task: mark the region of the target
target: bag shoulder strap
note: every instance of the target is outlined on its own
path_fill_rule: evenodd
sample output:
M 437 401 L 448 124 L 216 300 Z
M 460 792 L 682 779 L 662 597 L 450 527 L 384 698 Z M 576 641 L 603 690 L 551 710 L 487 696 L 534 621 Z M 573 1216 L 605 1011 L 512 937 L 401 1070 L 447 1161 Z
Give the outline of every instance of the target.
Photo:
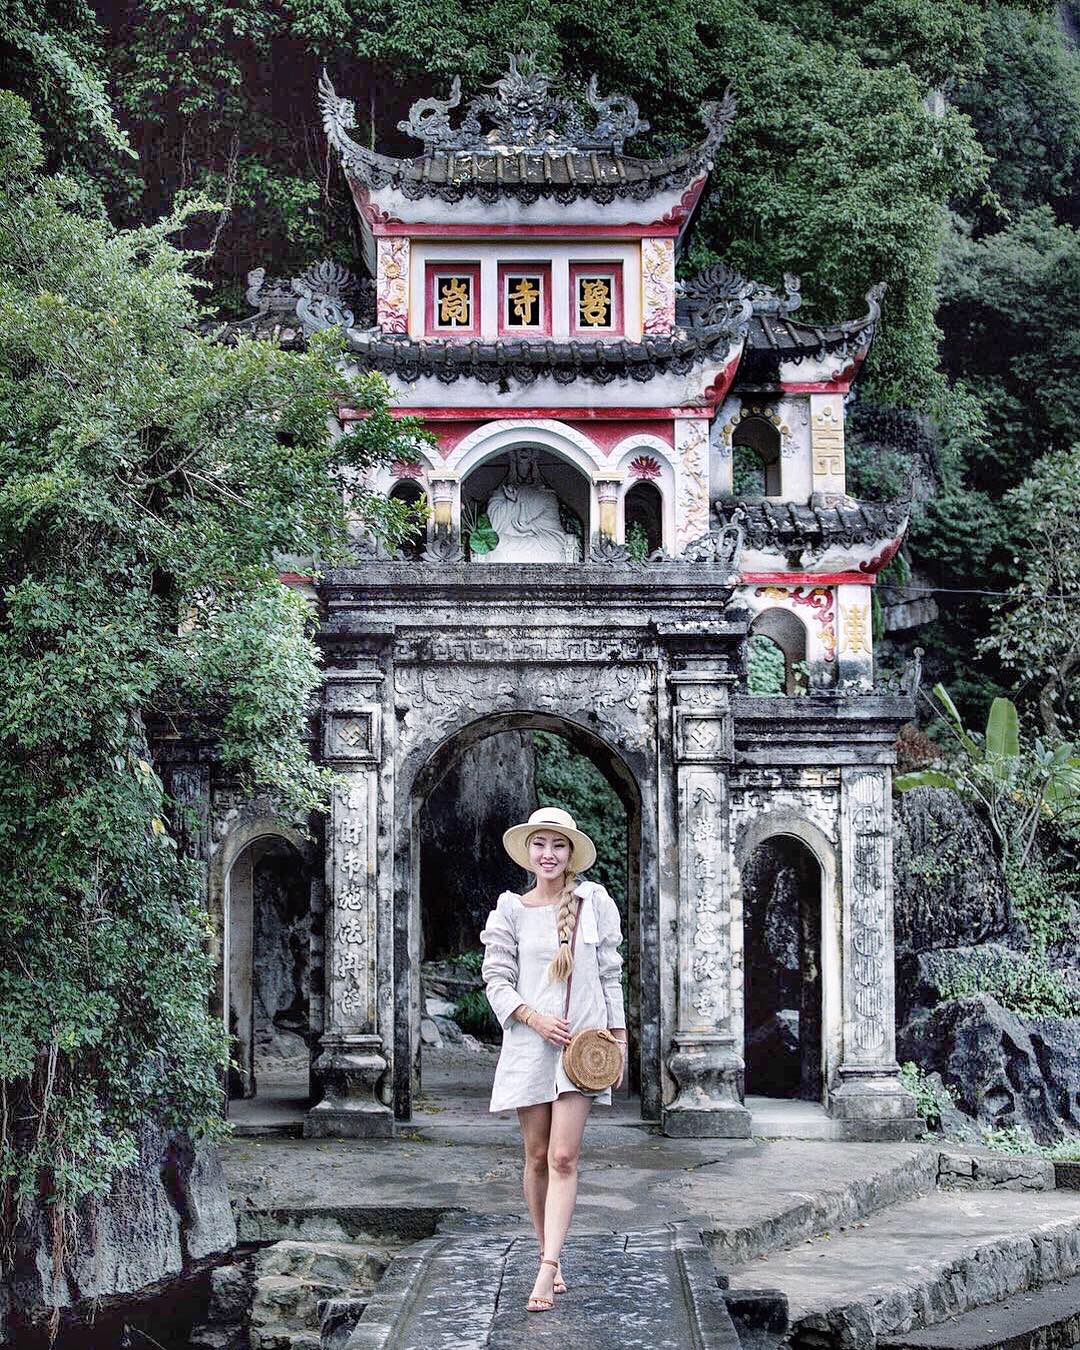
M 571 945 L 571 954 L 572 958 L 576 947 L 576 940 L 579 923 L 582 900 L 579 896 L 576 910 Z M 567 980 L 566 997 L 565 1001 L 563 1019 L 568 1019 L 573 973 L 572 967 Z

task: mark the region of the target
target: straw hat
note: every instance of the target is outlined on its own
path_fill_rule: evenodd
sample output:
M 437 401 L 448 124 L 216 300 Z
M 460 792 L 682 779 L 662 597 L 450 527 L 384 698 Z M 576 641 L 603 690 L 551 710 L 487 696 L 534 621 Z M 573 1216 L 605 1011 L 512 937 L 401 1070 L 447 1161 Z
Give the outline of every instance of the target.
M 503 835 L 504 847 L 513 860 L 527 870 L 533 870 L 529 867 L 528 840 L 530 835 L 541 830 L 548 830 L 564 835 L 571 841 L 572 851 L 569 866 L 575 873 L 583 872 L 596 860 L 596 849 L 591 839 L 576 827 L 576 822 L 570 814 L 558 807 L 542 807 L 532 813 L 526 823 L 516 825 L 506 830 Z

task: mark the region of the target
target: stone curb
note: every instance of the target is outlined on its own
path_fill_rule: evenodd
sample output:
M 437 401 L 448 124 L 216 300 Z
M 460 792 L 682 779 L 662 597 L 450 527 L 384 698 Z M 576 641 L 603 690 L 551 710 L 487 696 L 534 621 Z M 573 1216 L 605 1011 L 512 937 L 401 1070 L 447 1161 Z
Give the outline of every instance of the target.
M 793 1246 L 806 1239 L 898 1204 L 930 1193 L 936 1189 L 938 1172 L 938 1149 L 927 1147 L 887 1171 L 872 1177 L 853 1180 L 840 1187 L 807 1196 L 800 1202 L 748 1225 L 730 1228 L 717 1227 L 713 1219 L 702 1231 L 701 1236 L 716 1265 L 721 1268 L 734 1269 L 770 1252 Z
M 1036 1226 L 1024 1235 L 982 1244 L 945 1264 L 932 1267 L 911 1282 L 867 1291 L 863 1298 L 827 1310 L 808 1313 L 793 1324 L 792 1345 L 797 1350 L 875 1350 L 878 1337 L 933 1326 L 959 1314 L 1004 1300 L 1012 1295 L 1080 1274 L 1080 1221 Z

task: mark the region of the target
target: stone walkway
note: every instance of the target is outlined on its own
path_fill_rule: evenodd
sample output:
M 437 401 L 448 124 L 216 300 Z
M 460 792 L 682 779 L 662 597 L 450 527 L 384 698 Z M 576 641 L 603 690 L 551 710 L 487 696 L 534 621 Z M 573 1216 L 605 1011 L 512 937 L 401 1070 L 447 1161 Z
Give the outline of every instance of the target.
M 538 1265 L 534 1238 L 483 1234 L 445 1235 L 414 1244 L 394 1260 L 345 1346 L 351 1350 L 517 1350 L 559 1350 L 587 1346 L 601 1350 L 740 1350 L 740 1343 L 728 1315 L 709 1256 L 697 1237 L 671 1226 L 651 1232 L 571 1236 L 564 1250 L 564 1271 L 569 1289 L 549 1312 L 529 1314 L 525 1307 Z

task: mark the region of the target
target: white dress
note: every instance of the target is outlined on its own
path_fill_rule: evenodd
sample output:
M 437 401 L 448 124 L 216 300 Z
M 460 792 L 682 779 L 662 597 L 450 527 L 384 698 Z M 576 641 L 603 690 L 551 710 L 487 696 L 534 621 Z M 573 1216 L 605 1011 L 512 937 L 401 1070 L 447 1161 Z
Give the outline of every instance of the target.
M 561 1062 L 561 1049 L 548 1042 L 536 1031 L 511 1017 L 522 1003 L 548 1015 L 562 1016 L 566 991 L 565 982 L 549 983 L 545 971 L 557 951 L 557 905 L 527 906 L 516 893 L 502 892 L 480 935 L 485 951 L 482 973 L 488 1000 L 503 1029 L 503 1043 L 495 1073 L 489 1110 L 493 1112 L 552 1101 L 562 1092 L 579 1091 L 567 1076 Z M 625 1028 L 621 978 L 622 958 L 618 950 L 621 939 L 620 916 L 615 902 L 600 883 L 582 880 L 574 888 L 581 901 L 569 1014 L 570 1034 L 589 1027 Z M 611 1105 L 611 1088 L 588 1094 L 596 1103 Z

